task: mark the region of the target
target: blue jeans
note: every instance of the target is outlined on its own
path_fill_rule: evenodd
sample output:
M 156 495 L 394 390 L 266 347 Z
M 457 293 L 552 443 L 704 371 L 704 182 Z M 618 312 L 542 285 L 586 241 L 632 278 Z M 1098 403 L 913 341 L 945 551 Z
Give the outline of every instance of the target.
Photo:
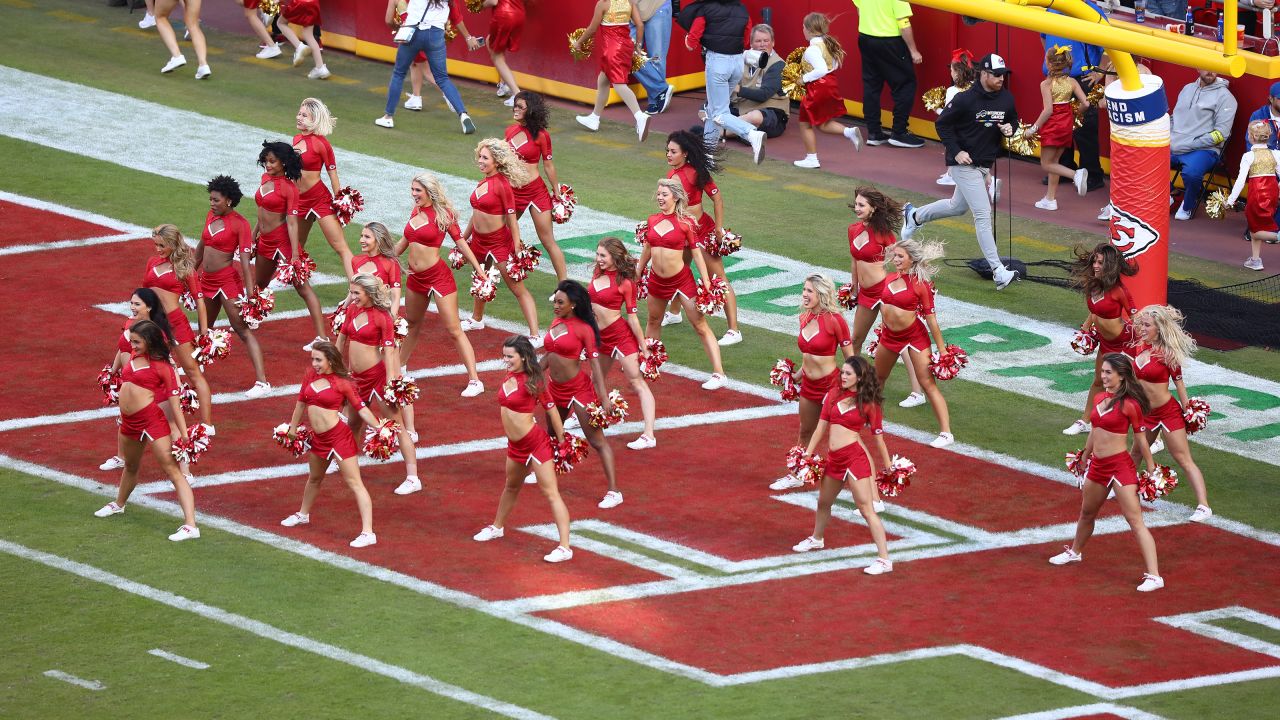
M 1170 18 L 1179 21 L 1185 21 L 1185 16 L 1188 4 L 1187 0 L 1148 0 L 1146 13 L 1148 13 Z
M 385 114 L 389 116 L 394 115 L 403 89 L 404 80 L 414 59 L 418 52 L 425 52 L 434 80 L 454 111 L 460 114 L 466 111 L 458 90 L 448 76 L 446 50 L 443 28 L 418 29 L 409 42 L 398 46 L 395 65 L 388 90 Z
M 666 62 L 672 31 L 672 10 L 670 1 L 667 0 L 644 25 L 644 44 L 651 61 L 633 74 L 646 90 L 651 100 L 667 88 L 666 69 Z M 636 37 L 634 24 L 631 29 L 632 38 Z
M 728 55 L 707 51 L 705 59 L 705 67 L 707 102 L 707 119 L 704 125 L 704 140 L 710 145 L 718 142 L 723 129 L 734 133 L 744 139 L 756 128 L 730 112 L 730 101 L 733 88 L 740 82 L 744 72 L 743 54 Z
M 1185 190 L 1181 208 L 1189 212 L 1197 206 L 1201 195 L 1204 178 L 1214 167 L 1218 163 L 1219 155 L 1216 151 L 1208 149 L 1200 149 L 1181 154 L 1172 154 L 1170 164 L 1182 166 L 1181 175 Z

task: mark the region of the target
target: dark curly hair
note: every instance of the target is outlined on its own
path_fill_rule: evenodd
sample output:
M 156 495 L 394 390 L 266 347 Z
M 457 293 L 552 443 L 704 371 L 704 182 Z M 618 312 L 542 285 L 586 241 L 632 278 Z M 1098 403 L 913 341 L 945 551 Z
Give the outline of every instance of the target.
M 690 130 L 678 130 L 669 134 L 667 138 L 667 143 L 675 143 L 686 156 L 685 162 L 695 169 L 695 186 L 702 190 L 712 179 L 711 174 L 718 172 L 720 163 L 717 151 L 709 150 L 700 129 L 696 133 Z
M 1123 276 L 1129 277 L 1137 274 L 1138 266 L 1125 259 L 1118 249 L 1109 242 L 1100 242 L 1091 249 L 1079 246 L 1074 249 L 1076 260 L 1071 267 L 1071 276 L 1074 284 L 1090 297 L 1103 294 L 1118 284 Z M 1093 258 L 1100 255 L 1102 262 L 1102 272 L 1099 277 L 1093 273 Z
M 274 155 L 282 164 L 285 177 L 296 182 L 301 177 L 302 167 L 302 161 L 300 156 L 290 144 L 280 141 L 265 141 L 261 144 L 263 148 L 259 155 L 257 164 L 265 168 L 266 160 L 268 155 Z
M 859 196 L 864 198 L 874 211 L 864 224 L 874 232 L 885 234 L 895 234 L 900 231 L 903 224 L 903 204 L 895 200 L 875 187 L 863 185 L 856 188 L 854 194 L 855 198 Z M 850 203 L 847 207 L 854 208 L 854 204 Z
M 225 175 L 219 175 L 212 178 L 207 184 L 205 189 L 209 192 L 217 192 L 229 201 L 231 207 L 235 208 L 243 197 L 243 193 L 237 181 L 232 177 Z
M 581 320 L 592 328 L 597 344 L 601 341 L 599 329 L 592 307 L 592 303 L 588 292 L 582 284 L 573 280 L 564 280 L 558 284 L 556 290 L 565 294 L 568 300 L 574 305 L 573 312 L 574 316 Z
M 542 95 L 534 92 L 525 90 L 516 94 L 514 101 L 524 101 L 526 108 L 523 124 L 532 139 L 536 140 L 537 136 L 548 127 L 549 119 L 549 109 Z

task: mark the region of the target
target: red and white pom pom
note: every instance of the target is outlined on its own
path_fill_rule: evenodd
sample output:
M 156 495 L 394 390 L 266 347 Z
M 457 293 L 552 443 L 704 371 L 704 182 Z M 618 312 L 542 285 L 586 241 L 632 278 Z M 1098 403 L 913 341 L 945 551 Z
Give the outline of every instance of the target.
M 649 297 L 649 282 L 651 275 L 650 271 L 647 267 L 640 275 L 636 283 L 637 300 L 643 300 Z
M 300 257 L 294 258 L 290 262 L 279 264 L 273 277 L 278 282 L 284 285 L 294 285 L 308 282 L 313 273 L 317 268 L 316 261 L 304 250 L 300 250 Z
M 738 252 L 742 247 L 742 240 L 741 236 L 733 232 L 728 228 L 724 228 L 723 237 L 717 237 L 714 232 L 706 244 L 704 249 L 713 257 L 724 257 Z
M 604 407 L 598 402 L 589 403 L 585 408 L 588 415 L 589 424 L 593 427 L 603 429 L 624 422 L 629 410 L 629 404 L 618 389 L 613 389 L 609 391 Z
M 649 352 L 648 357 L 640 356 L 640 371 L 645 380 L 656 381 L 660 376 L 660 368 L 669 358 L 664 344 L 660 339 L 646 338 L 646 346 Z
M 482 302 L 488 303 L 493 301 L 496 297 L 497 287 L 497 283 L 500 277 L 498 270 L 495 268 L 492 268 L 485 274 L 473 271 L 470 292 L 471 295 Z
M 566 474 L 572 471 L 574 467 L 586 458 L 588 454 L 588 444 L 582 437 L 569 433 L 565 433 L 560 443 L 552 442 L 553 456 L 553 462 L 556 473 L 560 475 Z
M 274 292 L 267 288 L 259 288 L 253 295 L 249 296 L 242 294 L 236 301 L 239 312 L 248 327 L 256 330 L 263 321 L 267 318 L 274 308 Z
M 195 311 L 197 307 L 195 298 L 189 290 L 184 290 L 179 297 L 179 302 L 184 309 L 188 311 Z
M 396 342 L 398 343 L 407 337 L 409 328 L 407 318 L 400 316 L 396 316 L 394 324 L 394 333 Z
M 572 187 L 566 184 L 561 183 L 558 187 L 559 195 L 553 202 L 551 212 L 553 222 L 557 224 L 562 224 L 566 223 L 571 219 L 577 204 L 578 200 Z
M 520 251 L 510 256 L 504 265 L 509 277 L 516 282 L 522 281 L 538 267 L 543 253 L 536 247 L 525 245 Z
M 347 298 L 343 298 L 335 307 L 333 311 L 328 317 L 332 335 L 337 336 L 341 334 L 342 328 L 346 321 Z
M 180 384 L 179 393 L 179 398 L 181 409 L 184 414 L 195 414 L 200 408 L 200 404 L 197 392 L 192 386 L 185 382 Z
M 1184 420 L 1187 426 L 1186 431 L 1188 435 L 1193 434 L 1205 428 L 1208 424 L 1211 407 L 1208 402 L 1198 397 L 1190 397 L 1183 412 Z
M 931 354 L 930 370 L 934 378 L 938 380 L 947 380 L 954 379 L 969 362 L 967 352 L 955 345 L 947 345 L 942 353 L 935 352 Z
M 1084 477 L 1088 468 L 1089 462 L 1082 449 L 1077 451 L 1065 453 L 1064 457 L 1066 468 L 1074 475 L 1080 477 Z
M 466 257 L 456 245 L 449 253 L 447 257 L 447 261 L 450 267 L 454 270 L 458 270 L 466 265 Z
M 723 309 L 725 302 L 725 297 L 728 287 L 727 282 L 721 277 L 713 276 L 708 284 L 709 288 L 699 284 L 696 295 L 695 302 L 700 312 L 706 315 L 715 315 Z
M 98 381 L 103 395 L 103 405 L 108 406 L 113 406 L 118 404 L 119 398 L 119 394 L 122 383 L 122 371 L 118 370 L 112 371 L 111 367 L 108 365 L 102 368 L 98 377 Z
M 637 244 L 643 246 L 646 242 L 649 226 L 647 221 L 642 221 L 636 225 L 635 232 L 635 239 Z
M 825 471 L 825 461 L 819 454 L 807 455 L 803 446 L 794 446 L 788 452 L 786 458 L 786 465 L 789 473 L 806 484 L 814 484 L 820 481 Z
M 381 392 L 382 396 L 389 407 L 398 408 L 418 402 L 420 395 L 420 390 L 415 381 L 407 377 L 400 377 L 388 381 Z
M 868 356 L 875 357 L 879 344 L 884 328 L 882 324 L 874 328 L 872 340 L 866 345 L 865 351 Z
M 782 358 L 777 361 L 771 371 L 769 376 L 771 384 L 779 388 L 782 400 L 787 402 L 799 400 L 799 388 L 795 379 L 796 367 L 795 362 L 788 358 Z
M 295 457 L 303 457 L 310 449 L 315 434 L 304 424 L 298 426 L 295 431 L 295 435 L 292 439 L 288 437 L 289 423 L 282 423 L 274 428 L 272 435 L 273 440 L 282 448 L 289 452 Z
M 852 282 L 839 287 L 837 291 L 837 302 L 839 306 L 846 310 L 855 310 L 857 306 L 857 295 Z
M 224 359 L 230 355 L 230 334 L 226 329 L 215 328 L 196 336 L 192 355 L 203 371 L 207 365 L 212 365 L 215 361 Z
M 876 479 L 877 487 L 881 496 L 886 497 L 899 497 L 905 489 L 910 486 L 910 480 L 917 473 L 917 468 L 913 462 L 902 456 L 894 455 L 891 459 L 890 465 L 882 471 Z
M 383 461 L 389 460 L 399 447 L 399 433 L 401 429 L 393 420 L 386 420 L 376 427 L 370 427 L 366 429 L 366 437 L 362 449 L 363 454 L 372 459 Z
M 331 206 L 335 215 L 342 226 L 349 224 L 356 214 L 364 209 L 364 200 L 362 194 L 348 185 L 335 193 Z
M 1096 328 L 1091 328 L 1087 330 L 1083 328 L 1077 329 L 1074 333 L 1070 343 L 1072 350 L 1082 356 L 1088 356 L 1094 353 L 1098 347 L 1099 339 Z
M 209 448 L 211 439 L 204 425 L 197 423 L 188 426 L 187 437 L 176 440 L 172 443 L 171 451 L 177 461 L 195 465 Z
M 1168 466 L 1158 465 L 1155 470 L 1141 473 L 1138 477 L 1138 494 L 1143 501 L 1152 502 L 1169 494 L 1178 484 L 1178 474 Z

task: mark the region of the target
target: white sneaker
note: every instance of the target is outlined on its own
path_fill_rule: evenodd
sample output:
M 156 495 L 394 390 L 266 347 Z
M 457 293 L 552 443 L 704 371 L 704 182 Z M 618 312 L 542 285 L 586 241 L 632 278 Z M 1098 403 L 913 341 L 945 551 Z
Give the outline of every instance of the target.
M 1082 553 L 1077 553 L 1069 546 L 1064 546 L 1064 551 L 1050 558 L 1049 562 L 1054 565 L 1060 566 L 1072 563 L 1080 562 L 1084 559 Z
M 309 352 L 311 351 L 315 343 L 320 342 L 324 342 L 328 340 L 323 337 L 318 336 L 303 346 L 302 347 L 304 351 Z
M 468 398 L 478 396 L 484 392 L 484 384 L 478 379 L 467 382 L 469 383 L 460 394 L 461 397 Z
M 1163 588 L 1165 584 L 1161 577 L 1144 572 L 1143 582 L 1136 588 L 1138 592 L 1151 592 Z
M 307 77 L 310 79 L 327 79 L 332 75 L 325 65 L 309 70 Z
M 349 543 L 349 546 L 355 548 L 362 548 L 374 545 L 377 543 L 377 538 L 375 533 L 371 532 L 362 532 L 354 540 Z
M 684 317 L 679 313 L 672 313 L 664 311 L 664 315 L 661 324 L 664 327 L 670 325 L 678 324 L 682 322 Z
M 271 45 L 263 46 L 255 56 L 257 59 L 271 59 L 282 55 L 282 51 L 279 46 L 279 43 L 272 43 Z
M 99 470 L 106 471 L 118 470 L 124 468 L 124 459 L 118 456 L 113 456 L 105 461 L 99 466 Z
M 185 56 L 176 56 L 171 58 L 164 66 L 161 71 L 161 73 L 168 73 L 186 64 Z
M 1083 420 L 1077 419 L 1073 424 L 1062 431 L 1062 434 L 1072 436 L 1091 431 L 1091 424 Z
M 256 381 L 254 385 L 244 393 L 244 394 L 247 399 L 255 399 L 263 396 L 270 392 L 272 388 L 271 384 L 266 382 Z
M 202 65 L 198 67 L 194 77 L 197 80 L 208 79 L 212 74 L 210 67 L 207 65 Z
M 861 151 L 863 144 L 863 140 L 860 127 L 855 126 L 854 127 L 846 128 L 843 132 L 844 136 L 850 140 L 853 145 L 856 153 Z
M 718 373 L 713 373 L 708 380 L 701 384 L 702 389 L 712 391 L 720 389 L 725 386 L 727 379 L 725 375 Z
M 1150 446 L 1150 450 L 1153 455 L 1162 451 L 1165 449 L 1165 444 L 1162 438 L 1157 438 Z
M 718 341 L 718 345 L 723 346 L 729 346 L 738 344 L 742 342 L 742 336 L 741 331 L 729 329 Z
M 466 135 L 474 134 L 476 130 L 475 124 L 467 112 L 463 112 L 459 114 L 459 119 L 463 134 Z M 446 103 L 448 104 L 447 98 Z
M 417 431 L 413 430 L 414 431 L 409 431 L 409 435 L 412 442 L 416 445 L 419 440 L 419 435 Z
M 543 557 L 544 561 L 551 563 L 557 563 L 569 560 L 573 557 L 573 551 L 569 548 L 559 545 L 554 549 Z
M 598 504 L 598 507 L 602 509 L 610 509 L 622 504 L 623 502 L 623 494 L 619 491 L 608 491 Z
M 395 127 L 394 119 L 389 116 L 383 116 L 374 120 L 374 124 L 384 128 L 391 129 Z
M 1262 261 L 1260 257 L 1250 257 L 1242 264 L 1245 268 L 1257 271 L 1262 271 L 1264 268 Z
M 642 111 L 638 111 L 634 116 L 636 130 L 639 142 L 643 143 L 647 138 L 651 117 Z
M 422 490 L 422 484 L 419 478 L 415 477 L 407 477 L 393 492 L 398 495 L 408 495 Z
M 816 169 L 821 167 L 816 155 L 808 156 L 801 160 L 793 161 L 793 165 L 800 168 L 809 169 Z
M 825 545 L 824 539 L 818 539 L 810 536 L 793 546 L 792 550 L 798 553 L 802 553 L 817 549 L 823 549 Z
M 175 542 L 179 542 L 191 539 L 198 539 L 201 535 L 199 528 L 183 524 L 176 532 L 168 536 L 168 539 Z
M 791 489 L 801 487 L 805 484 L 803 481 L 793 475 L 787 475 L 776 480 L 769 485 L 769 489 L 778 491 Z
M 504 83 L 506 82 L 500 80 L 496 86 L 496 95 L 499 97 L 504 97 L 510 93 L 510 87 Z
M 309 46 L 303 43 L 295 47 L 294 54 L 292 60 L 292 64 L 294 67 L 299 66 L 310 49 Z
M 1112 208 L 1110 204 L 1102 206 L 1096 218 L 1101 221 L 1109 221 L 1112 214 Z
M 504 537 L 504 529 L 492 525 L 488 525 L 473 536 L 473 540 L 480 542 L 485 542 Z
M 874 500 L 872 505 L 873 511 L 878 514 L 884 512 L 886 507 L 883 500 Z
M 465 317 L 461 319 L 460 324 L 463 331 L 468 332 L 476 330 L 481 330 L 485 329 L 484 319 L 476 320 L 470 317 Z
M 1051 200 L 1047 198 L 1043 198 L 1035 202 L 1034 206 L 1039 209 L 1050 211 L 1055 211 L 1059 208 L 1056 200 Z
M 285 527 L 293 527 L 301 525 L 309 524 L 309 514 L 305 514 L 300 512 L 295 512 L 281 521 L 280 524 Z
M 137 22 L 140 29 L 148 29 L 156 26 L 155 16 L 150 13 L 146 13 L 141 21 Z
M 537 479 L 535 473 L 530 473 L 525 476 L 524 480 L 524 484 L 529 485 L 537 485 Z
M 902 239 L 909 239 L 920 226 L 915 217 L 915 208 L 913 204 L 909 202 L 904 204 L 903 211 L 903 217 L 904 219 L 901 234 Z
M 565 430 L 580 428 L 580 423 L 576 414 L 577 413 L 568 415 L 563 424 Z
M 935 184 L 942 186 L 954 186 L 955 182 L 947 172 L 945 172 L 939 176 L 935 182 Z
M 758 165 L 764 160 L 766 135 L 763 131 L 755 130 L 748 133 L 747 140 L 752 149 L 754 163 Z
M 922 393 L 913 391 L 905 398 L 899 402 L 899 406 L 903 408 L 910 408 L 919 406 L 925 404 L 927 400 L 926 396 Z
M 503 105 L 507 107 L 513 107 L 515 102 L 514 96 L 504 99 Z
M 415 95 L 409 95 L 404 104 L 405 109 L 413 111 L 421 111 L 423 106 L 421 96 Z
M 997 290 L 1002 290 L 1019 278 L 1018 272 L 1002 266 L 993 271 L 993 280 Z
M 893 565 L 892 561 L 882 558 L 878 558 L 871 564 L 863 569 L 863 573 L 870 575 L 879 575 L 889 573 L 893 571 Z
M 1002 180 L 998 178 L 988 178 L 987 189 L 988 195 L 993 205 L 997 204 L 1001 196 L 1001 192 Z
M 95 517 L 104 518 L 113 515 L 123 513 L 125 509 L 124 506 L 118 505 L 113 501 L 94 512 Z
M 593 132 L 599 131 L 600 117 L 592 113 L 587 115 L 579 115 L 575 116 L 575 120 L 582 126 Z
M 934 448 L 943 448 L 951 445 L 954 441 L 954 437 L 952 433 L 948 432 L 940 432 L 937 438 L 930 442 L 930 446 Z
M 1178 207 L 1180 208 L 1175 212 L 1174 219 L 1180 221 L 1186 221 L 1191 219 L 1191 211 L 1186 209 L 1182 207 Z
M 1087 168 L 1080 168 L 1075 171 L 1073 179 L 1073 184 L 1075 185 L 1078 195 L 1083 196 L 1087 194 L 1088 190 L 1087 186 L 1088 172 Z
M 1198 505 L 1195 510 L 1188 519 L 1191 522 L 1203 522 L 1213 515 L 1212 509 L 1204 505 Z
M 656 439 L 652 437 L 643 434 L 625 445 L 630 449 L 637 450 L 651 449 L 656 447 Z

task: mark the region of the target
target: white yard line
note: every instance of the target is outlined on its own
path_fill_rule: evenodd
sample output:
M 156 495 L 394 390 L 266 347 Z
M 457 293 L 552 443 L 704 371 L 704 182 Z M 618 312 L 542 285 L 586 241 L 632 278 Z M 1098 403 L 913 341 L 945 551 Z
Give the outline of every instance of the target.
M 44 676 L 83 688 L 94 691 L 99 691 L 107 688 L 101 682 L 94 680 L 87 680 L 64 672 L 59 670 L 49 670 L 42 673 Z
M 182 656 L 159 648 L 148 650 L 148 654 L 192 669 L 201 670 L 207 669 L 211 666 L 207 663 Z

